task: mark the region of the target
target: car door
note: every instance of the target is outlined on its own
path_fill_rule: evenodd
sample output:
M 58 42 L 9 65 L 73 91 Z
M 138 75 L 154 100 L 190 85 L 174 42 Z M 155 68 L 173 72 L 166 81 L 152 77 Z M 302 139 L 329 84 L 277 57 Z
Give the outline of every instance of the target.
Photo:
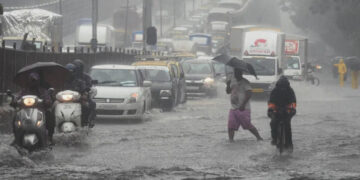
M 179 76 L 180 79 L 179 80 L 180 98 L 180 103 L 185 103 L 186 99 L 186 85 L 185 74 L 183 68 L 181 64 L 177 62 L 177 67 L 179 71 L 180 75 Z
M 176 93 L 177 97 L 176 103 L 179 104 L 180 100 L 179 102 L 181 89 L 180 82 L 180 73 L 178 69 L 178 68 L 175 63 L 172 63 L 171 66 L 171 68 L 174 73 L 175 82 L 176 86 L 175 85 L 176 89 Z
M 146 77 L 144 73 L 145 73 L 147 72 L 139 69 L 137 70 L 139 79 L 139 83 L 141 87 L 141 90 L 144 96 L 143 96 L 145 99 L 146 110 L 149 110 L 151 106 L 151 99 L 152 101 L 151 92 L 151 87 L 144 87 L 143 82 L 147 79 L 144 77 Z
M 172 87 L 174 95 L 174 99 L 177 104 L 178 99 L 177 101 L 178 95 L 178 81 L 176 72 L 174 66 L 170 65 L 168 66 L 169 68 L 172 80 Z

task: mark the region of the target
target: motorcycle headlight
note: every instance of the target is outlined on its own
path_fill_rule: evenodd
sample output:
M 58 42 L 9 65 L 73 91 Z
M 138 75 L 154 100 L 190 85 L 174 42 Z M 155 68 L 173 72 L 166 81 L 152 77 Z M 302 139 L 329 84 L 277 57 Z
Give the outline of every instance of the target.
M 138 93 L 132 93 L 129 99 L 128 103 L 136 103 L 139 95 Z
M 204 80 L 204 84 L 210 85 L 214 83 L 214 79 L 212 78 L 207 78 L 205 79 Z
M 37 116 L 37 120 L 36 124 L 39 128 L 43 123 L 43 114 L 40 112 L 38 112 Z
M 23 99 L 23 103 L 26 107 L 30 107 L 34 105 L 35 105 L 36 101 L 35 98 L 33 98 L 27 97 L 29 98 L 25 98 Z
M 171 97 L 171 93 L 172 95 L 171 90 L 161 90 L 160 92 L 160 96 L 163 97 Z
M 20 120 L 18 120 L 16 124 L 17 124 L 17 125 L 19 128 L 22 124 Z
M 63 94 L 61 97 L 62 101 L 67 102 L 72 101 L 74 97 L 72 94 Z

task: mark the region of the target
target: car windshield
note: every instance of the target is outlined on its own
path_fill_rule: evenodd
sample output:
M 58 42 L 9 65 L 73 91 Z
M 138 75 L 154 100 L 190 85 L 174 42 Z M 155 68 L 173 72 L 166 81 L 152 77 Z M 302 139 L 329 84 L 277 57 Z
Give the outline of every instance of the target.
M 257 75 L 262 76 L 271 76 L 275 75 L 275 60 L 273 59 L 255 58 L 252 58 L 250 59 L 244 59 L 245 61 L 253 66 Z
M 185 62 L 184 65 L 184 70 L 186 74 L 211 74 L 212 72 L 211 67 L 209 63 L 189 63 Z
M 233 3 L 223 3 L 225 4 L 221 4 L 220 7 L 224 8 L 228 8 L 232 9 L 237 10 L 241 8 L 241 5 Z
M 90 73 L 91 77 L 96 80 L 98 81 L 98 86 L 115 86 L 132 87 L 136 87 L 138 86 L 136 72 L 135 70 L 123 69 L 92 69 Z
M 287 58 L 287 62 L 288 66 L 287 64 L 287 69 L 298 69 L 296 70 L 300 69 L 300 61 L 299 57 L 289 57 Z
M 167 70 L 160 68 L 152 67 L 154 68 L 148 67 L 149 68 L 140 67 L 138 68 L 142 70 L 141 71 L 145 72 L 145 79 L 154 82 L 167 82 L 171 81 L 171 78 L 168 70 Z

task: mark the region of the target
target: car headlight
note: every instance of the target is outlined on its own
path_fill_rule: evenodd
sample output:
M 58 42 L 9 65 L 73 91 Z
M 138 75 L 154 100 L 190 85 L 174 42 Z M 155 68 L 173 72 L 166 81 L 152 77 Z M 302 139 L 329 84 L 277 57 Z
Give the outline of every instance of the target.
M 204 79 L 204 84 L 209 85 L 210 85 L 214 83 L 214 79 L 212 78 L 208 78 Z
M 129 101 L 128 99 L 128 103 L 136 103 L 139 96 L 139 94 L 137 93 L 132 93 L 130 96 Z
M 163 97 L 171 97 L 172 93 L 171 94 L 171 90 L 161 90 L 160 92 L 160 96 Z
M 35 98 L 27 97 L 29 98 L 25 98 L 23 99 L 23 103 L 26 107 L 30 107 L 34 105 L 35 105 L 36 101 L 36 99 Z

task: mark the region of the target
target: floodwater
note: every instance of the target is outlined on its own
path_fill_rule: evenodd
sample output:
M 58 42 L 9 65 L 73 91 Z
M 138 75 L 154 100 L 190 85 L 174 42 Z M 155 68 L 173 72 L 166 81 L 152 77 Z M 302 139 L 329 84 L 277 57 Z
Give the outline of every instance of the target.
M 249 132 L 241 130 L 235 134 L 235 143 L 228 143 L 227 138 L 227 115 L 229 107 L 229 100 L 224 94 L 215 99 L 201 98 L 189 100 L 186 104 L 179 107 L 173 112 L 163 113 L 156 109 L 149 113 L 146 121 L 142 123 L 112 122 L 103 122 L 97 125 L 88 133 L 82 132 L 78 135 L 64 137 L 59 135 L 55 137 L 56 144 L 53 149 L 22 156 L 13 148 L 9 146 L 13 136 L 0 134 L 0 179 L 17 179 L 22 178 L 45 179 L 360 179 L 360 124 L 359 120 L 360 114 L 359 106 L 360 98 L 359 90 L 353 90 L 348 87 L 344 88 L 337 87 L 334 83 L 317 87 L 302 83 L 292 83 L 298 97 L 298 113 L 292 120 L 294 144 L 294 152 L 290 154 L 280 155 L 270 143 L 270 133 L 269 120 L 266 115 L 267 104 L 265 99 L 256 99 L 251 102 L 252 110 L 252 121 L 265 140 L 258 142 Z

